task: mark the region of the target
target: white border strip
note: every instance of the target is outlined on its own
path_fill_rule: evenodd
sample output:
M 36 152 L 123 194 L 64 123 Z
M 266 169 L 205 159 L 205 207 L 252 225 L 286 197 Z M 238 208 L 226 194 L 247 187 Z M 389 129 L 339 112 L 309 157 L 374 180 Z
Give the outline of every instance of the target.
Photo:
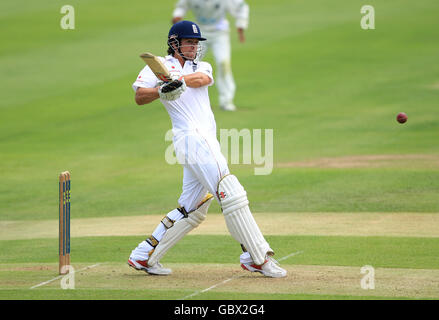
M 240 278 L 244 276 L 246 274 L 242 274 L 242 275 L 232 277 L 214 285 L 208 288 L 204 289 L 200 291 L 197 291 L 191 294 L 176 300 L 185 300 L 198 295 L 209 291 L 232 280 Z M 283 261 L 293 256 L 294 256 L 304 252 L 303 251 L 299 251 L 290 254 L 279 259 L 276 261 Z
M 40 287 L 47 284 L 62 278 L 63 277 L 67 275 L 60 275 L 50 280 L 46 281 L 34 286 L 30 287 L 30 289 L 34 289 L 35 288 Z M 93 268 L 100 265 L 102 263 L 98 263 L 81 269 L 73 272 L 74 273 L 80 272 L 85 270 Z

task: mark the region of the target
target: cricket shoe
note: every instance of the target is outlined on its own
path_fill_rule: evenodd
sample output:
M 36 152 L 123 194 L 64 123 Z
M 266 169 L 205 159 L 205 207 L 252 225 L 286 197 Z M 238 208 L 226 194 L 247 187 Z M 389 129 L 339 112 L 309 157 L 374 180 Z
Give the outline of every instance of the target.
M 168 268 L 165 268 L 158 262 L 152 266 L 147 265 L 147 260 L 143 260 L 143 261 L 139 260 L 135 260 L 130 258 L 129 260 L 128 258 L 128 265 L 133 268 L 140 271 L 144 271 L 152 275 L 168 275 L 172 273 L 172 270 Z
M 274 259 L 270 257 L 269 257 L 265 260 L 265 264 L 259 265 L 248 263 L 241 263 L 241 267 L 245 270 L 252 272 L 258 272 L 268 277 L 279 278 L 284 277 L 287 275 L 287 271 L 279 266 L 278 262 Z
M 225 111 L 234 111 L 236 110 L 236 106 L 232 103 L 228 103 L 224 105 L 220 105 L 220 108 Z

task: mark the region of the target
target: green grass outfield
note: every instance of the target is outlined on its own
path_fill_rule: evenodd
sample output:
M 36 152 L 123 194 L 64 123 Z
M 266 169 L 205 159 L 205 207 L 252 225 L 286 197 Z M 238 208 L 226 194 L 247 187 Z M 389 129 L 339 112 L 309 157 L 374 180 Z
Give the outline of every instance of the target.
M 431 0 L 388 2 L 368 1 L 375 9 L 376 30 L 361 30 L 361 1 L 331 1 L 249 0 L 251 17 L 245 45 L 238 43 L 236 32 L 232 32 L 233 70 L 237 84 L 236 114 L 219 111 L 216 87 L 209 89 L 218 129 L 274 129 L 274 172 L 264 176 L 254 174 L 255 164 L 230 166 L 248 192 L 251 208 L 288 273 L 287 279 L 269 279 L 241 271 L 238 262 L 240 248 L 224 229 L 209 232 L 221 211 L 215 202 L 199 232 L 186 237 L 162 261 L 174 270 L 172 277 L 153 277 L 129 269 L 125 262 L 133 248 L 153 230 L 119 233 L 117 219 L 126 217 L 136 228 L 135 217 L 163 215 L 176 206 L 181 189 L 182 167 L 165 163 L 166 133 L 170 128 L 169 116 L 158 101 L 142 107 L 135 105 L 131 85 L 144 64 L 138 56 L 144 50 L 164 55 L 174 0 L 166 0 L 150 7 L 143 1 L 70 1 L 76 10 L 75 30 L 60 29 L 61 4 L 50 0 L 5 2 L 0 4 L 0 60 L 0 299 L 439 299 L 439 67 L 439 42 L 438 1 Z M 76 271 L 75 290 L 61 290 L 57 272 L 58 174 L 66 169 L 72 173 L 72 227 L 92 221 L 96 232 L 72 234 L 72 263 Z M 375 267 L 375 290 L 362 290 L 360 268 L 366 264 Z M 401 126 L 395 119 L 398 112 L 407 112 L 409 121 Z

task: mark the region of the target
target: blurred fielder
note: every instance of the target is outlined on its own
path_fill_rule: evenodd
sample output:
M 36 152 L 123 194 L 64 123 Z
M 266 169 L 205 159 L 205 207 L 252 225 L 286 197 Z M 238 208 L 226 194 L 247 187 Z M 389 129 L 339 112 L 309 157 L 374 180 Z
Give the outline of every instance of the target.
M 208 48 L 212 49 L 216 64 L 216 83 L 219 94 L 219 100 L 220 108 L 227 111 L 234 111 L 236 108 L 233 102 L 236 88 L 231 67 L 231 49 L 229 29 L 229 23 L 226 17 L 227 12 L 235 18 L 235 23 L 238 33 L 240 42 L 245 42 L 244 30 L 248 28 L 249 7 L 244 0 L 179 0 L 173 13 L 173 18 L 172 22 L 175 23 L 183 19 L 189 9 L 194 13 L 194 14 L 203 34 L 207 40 L 201 45 L 202 49 L 199 60 L 206 54 Z
M 207 88 L 214 83 L 211 65 L 206 62 L 195 63 L 199 50 L 199 41 L 205 41 L 197 24 L 189 21 L 180 21 L 171 27 L 168 37 L 168 56 L 159 58 L 170 72 L 172 81 L 163 83 L 159 81 L 148 65 L 142 70 L 133 85 L 136 103 L 143 106 L 159 98 L 170 115 L 173 128 L 173 143 L 178 161 L 183 165 L 183 190 L 178 202 L 180 207 L 167 213 L 149 238 L 139 244 L 131 253 L 128 264 L 135 269 L 158 275 L 170 274 L 171 270 L 163 267 L 159 262 L 168 250 L 172 247 L 186 234 L 198 226 L 205 218 L 210 204 L 215 198 L 221 206 L 228 230 L 241 245 L 243 252 L 240 257 L 241 266 L 246 270 L 261 273 L 269 277 L 284 277 L 287 273 L 270 257 L 275 254 L 263 236 L 251 213 L 245 190 L 234 175 L 230 174 L 227 162 L 221 152 L 219 143 L 216 137 L 216 123 L 211 108 Z

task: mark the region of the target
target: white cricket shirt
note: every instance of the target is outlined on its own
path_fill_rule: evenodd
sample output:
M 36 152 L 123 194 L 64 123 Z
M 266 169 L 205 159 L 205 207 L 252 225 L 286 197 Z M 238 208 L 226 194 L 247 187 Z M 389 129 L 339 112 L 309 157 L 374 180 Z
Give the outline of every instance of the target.
M 216 125 L 208 94 L 208 87 L 214 84 L 211 65 L 206 62 L 200 62 L 196 64 L 191 61 L 186 61 L 183 68 L 177 59 L 169 55 L 168 56 L 159 58 L 171 73 L 176 71 L 181 73 L 181 75 L 187 75 L 197 72 L 201 72 L 209 76 L 211 80 L 209 85 L 198 88 L 193 88 L 187 87 L 178 100 L 171 101 L 160 99 L 167 111 L 171 119 L 173 129 L 174 139 L 189 132 L 196 132 L 206 134 L 216 139 Z M 145 66 L 138 76 L 132 86 L 135 92 L 139 87 L 146 88 L 155 88 L 159 81 L 149 67 Z
M 235 23 L 236 27 L 245 29 L 248 27 L 249 11 L 249 7 L 245 1 L 246 0 L 179 0 L 176 5 L 175 9 L 173 13 L 173 17 L 184 17 L 189 9 L 193 12 L 200 27 L 203 32 L 211 32 L 223 30 L 229 30 L 229 23 L 226 18 L 227 13 L 231 14 L 236 19 Z

